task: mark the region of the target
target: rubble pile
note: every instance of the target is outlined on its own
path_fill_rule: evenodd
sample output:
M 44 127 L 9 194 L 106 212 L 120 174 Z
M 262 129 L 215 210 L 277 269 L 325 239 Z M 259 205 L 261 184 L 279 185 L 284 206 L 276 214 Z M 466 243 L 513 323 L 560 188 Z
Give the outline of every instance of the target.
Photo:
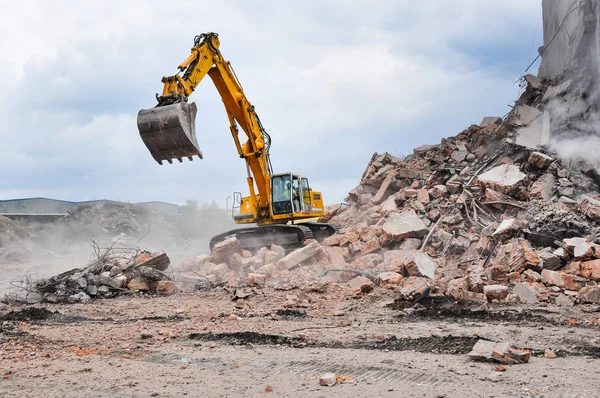
M 273 245 L 268 248 L 264 247 L 254 253 L 242 249 L 239 242 L 236 238 L 230 238 L 215 245 L 210 255 L 202 255 L 184 260 L 182 266 L 183 271 L 180 275 L 178 280 L 184 288 L 205 289 L 220 285 L 227 285 L 232 287 L 247 286 L 265 286 L 267 282 L 271 285 L 297 285 L 318 280 L 326 274 L 330 267 L 332 260 L 324 248 L 315 240 L 305 241 L 304 246 L 289 253 L 281 246 Z
M 152 253 L 135 249 L 118 249 L 110 247 L 102 251 L 96 248 L 97 258 L 81 269 L 76 268 L 48 278 L 44 278 L 32 281 L 27 279 L 15 284 L 15 288 L 5 294 L 4 302 L 11 303 L 34 303 L 42 301 L 53 303 L 67 302 L 71 303 L 88 301 L 94 298 L 109 298 L 124 294 L 130 294 L 136 292 L 150 292 L 162 295 L 174 294 L 176 288 L 175 284 L 167 274 L 170 263 L 169 257 L 163 252 Z
M 350 268 L 375 273 L 386 271 L 402 275 L 396 289 L 405 299 L 416 300 L 427 294 L 445 294 L 459 300 L 517 301 L 531 303 L 570 305 L 580 302 L 600 302 L 600 248 L 599 244 L 600 198 L 595 167 L 584 161 L 562 160 L 545 145 L 548 141 L 544 112 L 553 88 L 550 82 L 541 82 L 533 76 L 526 76 L 528 85 L 513 111 L 504 121 L 499 118 L 485 118 L 480 125 L 473 125 L 455 137 L 445 139 L 438 145 L 427 145 L 415 149 L 413 154 L 401 160 L 386 153 L 373 155 L 358 186 L 349 193 L 346 206 L 332 206 L 321 220 L 338 224 L 341 232 L 322 242 L 327 253 L 337 252 Z

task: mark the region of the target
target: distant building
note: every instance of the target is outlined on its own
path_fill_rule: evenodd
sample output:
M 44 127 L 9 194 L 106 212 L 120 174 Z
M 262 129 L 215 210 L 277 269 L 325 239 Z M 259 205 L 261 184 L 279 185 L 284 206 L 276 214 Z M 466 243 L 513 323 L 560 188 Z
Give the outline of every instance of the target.
M 4 200 L 0 200 L 0 215 L 13 218 L 54 218 L 68 215 L 69 211 L 80 205 L 90 204 L 89 205 L 109 203 L 122 204 L 129 204 L 127 203 L 109 200 L 96 200 L 77 202 L 67 201 L 40 197 L 35 198 L 24 198 Z M 161 212 L 177 216 L 179 213 L 179 205 L 164 202 L 154 201 L 132 204 L 137 206 L 141 206 L 157 212 Z

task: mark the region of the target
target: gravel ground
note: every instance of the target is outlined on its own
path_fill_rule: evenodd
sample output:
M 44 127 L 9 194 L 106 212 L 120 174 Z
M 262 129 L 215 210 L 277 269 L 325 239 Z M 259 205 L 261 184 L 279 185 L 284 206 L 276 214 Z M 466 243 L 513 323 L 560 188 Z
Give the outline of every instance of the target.
M 200 397 L 278 396 L 285 397 L 402 397 L 600 397 L 600 339 L 597 308 L 530 308 L 523 306 L 461 305 L 441 299 L 427 300 L 415 308 L 403 311 L 391 308 L 391 292 L 380 289 L 361 298 L 350 298 L 344 288 L 333 285 L 320 292 L 295 290 L 285 292 L 269 289 L 257 290 L 243 303 L 233 301 L 229 293 L 222 291 L 151 298 L 138 296 L 70 305 L 42 305 L 0 308 L 1 327 L 0 336 L 0 396 L 5 397 Z M 467 354 L 479 338 L 509 342 L 514 346 L 533 350 L 532 358 L 528 364 L 507 366 L 504 372 L 496 371 L 497 364 L 469 361 Z M 319 377 L 327 372 L 336 373 L 342 382 L 332 387 L 319 386 Z M 283 308 L 290 295 L 296 296 L 302 308 Z M 559 358 L 547 359 L 543 354 L 546 349 L 553 350 Z

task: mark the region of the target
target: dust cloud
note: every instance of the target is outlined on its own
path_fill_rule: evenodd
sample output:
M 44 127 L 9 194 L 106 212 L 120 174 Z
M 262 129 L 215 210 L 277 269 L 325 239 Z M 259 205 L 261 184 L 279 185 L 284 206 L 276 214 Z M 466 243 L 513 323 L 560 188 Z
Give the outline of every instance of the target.
M 176 215 L 153 211 L 139 206 L 126 204 L 102 204 L 77 206 L 68 216 L 59 219 L 42 221 L 29 218 L 10 219 L 0 215 L 0 296 L 11 289 L 11 284 L 24 278 L 36 279 L 55 275 L 71 269 L 85 267 L 94 257 L 94 243 L 101 248 L 109 247 L 120 248 L 137 248 L 152 252 L 161 250 L 166 252 L 171 260 L 171 267 L 177 272 L 183 259 L 208 252 L 208 245 L 210 237 L 234 228 L 234 224 L 225 211 L 214 205 L 201 205 L 189 200 L 187 205 L 180 207 L 180 214 Z

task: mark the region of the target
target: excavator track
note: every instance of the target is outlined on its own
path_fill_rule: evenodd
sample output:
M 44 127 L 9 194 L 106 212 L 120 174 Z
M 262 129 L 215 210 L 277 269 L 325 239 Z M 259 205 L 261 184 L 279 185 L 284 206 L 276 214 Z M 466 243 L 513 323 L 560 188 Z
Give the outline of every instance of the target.
M 337 231 L 336 227 L 330 224 L 318 223 L 302 223 L 304 224 L 287 225 L 274 225 L 250 227 L 234 229 L 218 235 L 212 238 L 209 244 L 211 252 L 215 244 L 231 237 L 236 237 L 244 250 L 255 251 L 263 247 L 270 247 L 271 243 L 284 247 L 288 252 L 301 246 L 303 242 L 309 239 L 314 239 L 321 240 Z
M 311 229 L 314 237 L 317 241 L 321 241 L 326 238 L 338 232 L 339 232 L 339 228 L 334 224 L 313 222 L 304 222 L 297 225 L 305 226 Z

